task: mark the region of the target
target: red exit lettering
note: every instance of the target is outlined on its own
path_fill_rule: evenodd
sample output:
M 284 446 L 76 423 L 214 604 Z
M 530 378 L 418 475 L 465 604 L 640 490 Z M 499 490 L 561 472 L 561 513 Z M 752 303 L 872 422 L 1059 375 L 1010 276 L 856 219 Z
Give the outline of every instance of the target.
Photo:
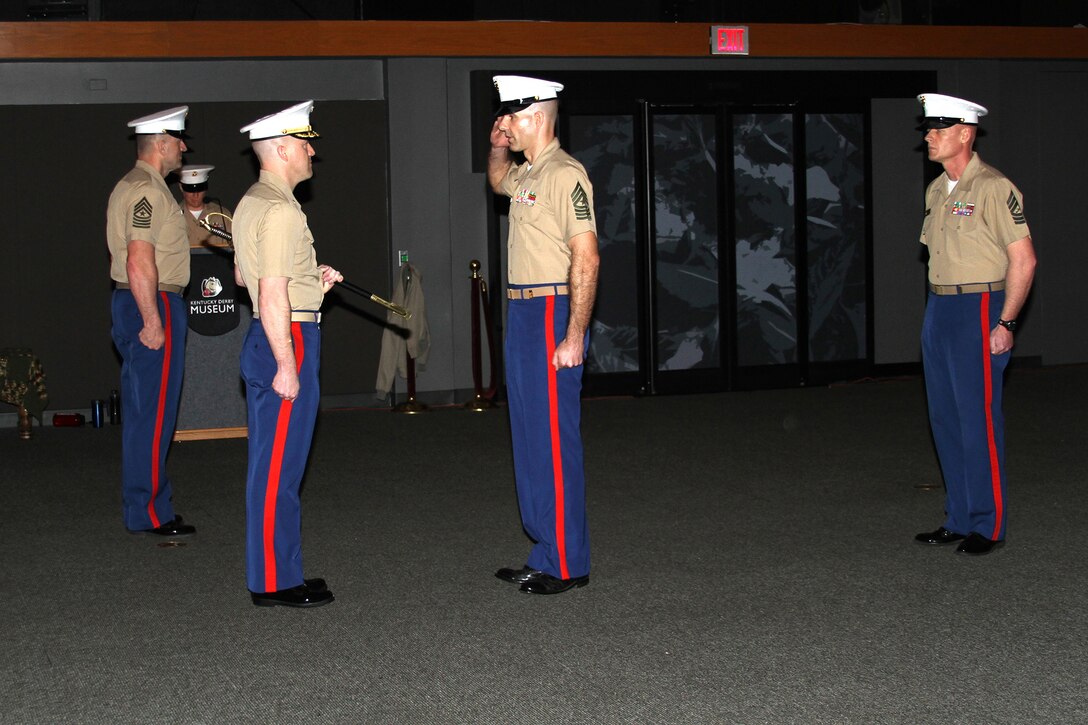
M 714 26 L 716 36 L 712 36 L 715 42 L 712 48 L 713 52 L 717 54 L 747 54 L 747 26 Z
M 726 52 L 743 52 L 744 48 L 744 28 L 723 28 L 719 30 L 719 49 Z

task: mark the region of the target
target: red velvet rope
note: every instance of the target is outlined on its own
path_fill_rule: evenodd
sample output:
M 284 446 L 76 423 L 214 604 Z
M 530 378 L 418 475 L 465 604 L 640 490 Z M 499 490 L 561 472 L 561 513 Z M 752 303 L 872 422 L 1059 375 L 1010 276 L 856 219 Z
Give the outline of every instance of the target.
M 489 354 L 490 376 L 489 389 L 483 394 L 486 399 L 493 399 L 497 391 L 497 360 L 496 347 L 494 339 L 494 328 L 486 283 L 480 280 L 480 293 L 485 319 Z

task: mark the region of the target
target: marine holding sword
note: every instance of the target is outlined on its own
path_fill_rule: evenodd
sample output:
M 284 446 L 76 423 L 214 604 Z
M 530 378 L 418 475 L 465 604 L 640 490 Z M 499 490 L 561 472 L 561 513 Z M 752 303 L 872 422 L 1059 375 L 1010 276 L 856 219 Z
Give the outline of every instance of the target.
M 313 138 L 318 137 L 308 121 L 314 102 L 307 101 L 253 122 L 240 130 L 248 135 L 260 165 L 260 176 L 238 204 L 233 231 L 236 282 L 249 290 L 255 312 L 241 352 L 241 372 L 247 391 L 249 446 L 246 497 L 246 534 L 247 584 L 254 605 L 312 607 L 330 603 L 335 598 L 322 578 L 303 578 L 299 490 L 309 452 L 319 404 L 320 308 L 325 294 L 344 277 L 329 265 L 318 265 L 307 218 L 294 194 L 296 185 L 312 177 Z
M 209 219 L 215 216 L 225 217 L 228 224 L 234 222 L 227 214 L 212 212 L 197 221 L 198 226 L 207 233 L 207 238 L 200 243 L 204 246 L 224 246 L 232 252 L 234 251 L 233 240 L 233 234 L 227 229 L 220 225 L 211 223 Z M 402 306 L 389 301 L 368 290 L 350 282 L 342 278 L 338 283 L 339 287 L 364 297 L 388 309 L 403 318 L 408 319 L 412 318 L 412 313 Z M 211 239 L 212 235 L 223 241 L 221 245 Z
M 223 206 L 219 200 L 207 197 L 210 172 L 214 170 L 215 166 L 207 164 L 184 165 L 178 173 L 183 202 L 184 215 L 190 247 L 198 247 L 207 245 L 224 246 L 224 243 L 213 237 L 214 233 L 207 227 L 211 227 L 231 233 L 231 210 Z

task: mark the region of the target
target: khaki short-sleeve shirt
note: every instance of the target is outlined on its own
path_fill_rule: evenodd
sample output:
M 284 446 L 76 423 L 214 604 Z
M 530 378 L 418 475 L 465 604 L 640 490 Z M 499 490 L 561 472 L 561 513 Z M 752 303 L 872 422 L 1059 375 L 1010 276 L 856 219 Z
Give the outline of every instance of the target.
M 293 311 L 318 311 L 323 300 L 322 282 L 307 218 L 286 182 L 272 173 L 262 170 L 259 179 L 246 193 L 238 205 L 233 224 L 233 240 L 235 248 L 235 259 L 252 300 L 255 316 L 259 316 L 259 280 L 265 278 L 288 277 L 288 294 Z
M 559 147 L 559 142 L 555 138 L 531 164 L 512 165 L 499 188 L 511 198 L 508 245 L 508 283 L 525 285 L 567 282 L 571 263 L 570 239 L 584 232 L 597 232 L 593 212 L 593 191 L 584 167 Z
M 159 283 L 184 287 L 189 283 L 190 265 L 188 236 L 182 212 L 158 171 L 142 160 L 138 160 L 133 168 L 115 186 L 108 202 L 107 217 L 107 240 L 111 258 L 111 277 L 115 282 L 128 283 L 127 269 L 128 245 L 131 241 L 140 240 L 153 244 Z
M 983 163 L 976 151 L 950 194 L 947 190 L 948 177 L 944 173 L 930 184 L 926 192 L 925 209 L 920 241 L 929 247 L 929 281 L 934 284 L 951 285 L 1003 281 L 1008 267 L 1007 245 L 1031 235 L 1024 215 L 1022 194 L 1001 172 Z

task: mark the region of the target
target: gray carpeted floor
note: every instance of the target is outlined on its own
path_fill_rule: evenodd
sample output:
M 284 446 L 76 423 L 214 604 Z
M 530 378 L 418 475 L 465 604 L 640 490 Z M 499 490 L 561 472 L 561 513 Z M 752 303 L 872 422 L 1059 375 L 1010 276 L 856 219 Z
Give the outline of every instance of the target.
M 585 401 L 584 422 L 594 560 L 591 586 L 556 597 L 530 597 L 491 576 L 497 567 L 522 564 L 528 547 L 517 521 L 505 411 L 438 410 L 414 417 L 364 410 L 322 413 L 303 496 L 306 576 L 325 576 L 338 600 L 314 611 L 253 607 L 245 594 L 243 544 L 245 440 L 175 443 L 170 462 L 178 509 L 200 532 L 178 548 L 124 532 L 119 515 L 119 429 L 39 429 L 30 443 L 0 429 L 0 720 L 4 723 L 272 723 L 302 721 L 357 723 L 1067 723 L 1088 722 L 1088 525 L 1084 523 L 1088 367 L 1013 371 L 1007 388 L 1009 537 L 1006 547 L 976 560 L 912 543 L 912 534 L 941 524 L 943 493 L 929 435 L 920 379 L 908 379 L 789 391 Z

